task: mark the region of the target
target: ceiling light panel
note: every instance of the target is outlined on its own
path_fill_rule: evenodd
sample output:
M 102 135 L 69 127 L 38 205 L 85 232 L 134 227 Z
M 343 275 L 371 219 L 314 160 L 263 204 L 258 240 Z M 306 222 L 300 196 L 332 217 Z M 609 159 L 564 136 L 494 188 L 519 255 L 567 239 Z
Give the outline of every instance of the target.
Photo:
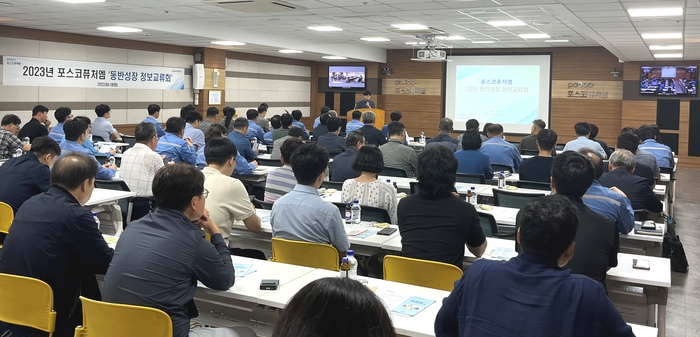
M 486 23 L 492 26 L 499 27 L 507 27 L 522 26 L 526 26 L 527 24 L 521 21 L 517 20 L 508 20 L 506 21 L 487 21 Z
M 324 32 L 334 32 L 343 31 L 343 29 L 341 28 L 330 26 L 309 26 L 311 27 L 307 27 L 307 29 Z
M 684 54 L 680 53 L 665 53 L 663 54 L 654 54 L 654 57 L 657 58 L 682 58 Z
M 347 58 L 348 57 L 338 56 L 324 56 L 321 58 L 332 60 L 346 60 Z
M 371 42 L 386 42 L 390 41 L 390 39 L 381 37 L 364 37 L 360 40 Z
M 143 30 L 141 29 L 128 27 L 118 26 L 107 26 L 103 27 L 99 27 L 96 29 L 103 31 L 113 32 L 120 33 L 133 33 L 142 32 Z
M 647 40 L 658 39 L 681 39 L 682 37 L 682 33 L 648 33 L 644 34 L 641 34 L 642 38 Z
M 546 34 L 541 33 L 539 34 L 519 34 L 518 36 L 524 39 L 549 39 L 550 37 L 550 36 Z
M 632 17 L 656 17 L 675 16 L 679 16 L 683 15 L 683 7 L 674 7 L 672 8 L 646 8 L 628 9 L 628 14 Z
M 55 1 L 61 2 L 75 4 L 96 3 L 106 2 L 106 0 L 57 0 Z
M 683 50 L 683 45 L 650 45 L 649 48 L 651 50 Z
M 280 53 L 289 54 L 300 54 L 304 52 L 299 50 L 298 50 L 282 49 L 284 50 L 279 50 Z
M 421 30 L 428 29 L 428 27 L 423 25 L 417 24 L 393 24 L 392 27 L 402 30 Z
M 247 44 L 245 43 L 233 41 L 212 41 L 211 43 L 216 45 L 229 46 L 242 46 Z

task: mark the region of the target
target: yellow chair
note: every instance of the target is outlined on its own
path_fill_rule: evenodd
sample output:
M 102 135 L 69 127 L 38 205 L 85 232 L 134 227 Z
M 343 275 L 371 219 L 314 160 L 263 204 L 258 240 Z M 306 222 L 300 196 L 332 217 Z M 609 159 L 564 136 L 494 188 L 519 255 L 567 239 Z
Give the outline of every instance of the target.
M 461 269 L 453 265 L 440 262 L 409 258 L 391 255 L 386 255 L 383 263 L 384 279 L 386 280 L 431 288 L 448 291 L 452 291 L 454 286 L 454 282 L 462 277 L 463 273 Z
M 339 258 L 337 249 L 331 245 L 325 244 L 297 241 L 278 238 L 272 238 L 272 261 L 304 266 L 308 267 L 339 271 Z
M 136 336 L 161 337 L 172 337 L 173 331 L 171 318 L 165 312 L 153 308 L 138 306 L 118 304 L 96 301 L 80 296 L 83 308 L 83 325 L 76 328 L 74 337 L 113 337 Z
M 37 279 L 21 276 L 0 273 L 0 320 L 7 323 L 29 327 L 43 331 L 48 332 L 50 337 L 52 336 L 55 329 L 56 313 L 53 309 L 53 293 L 51 287 L 46 283 Z
M 8 234 L 12 223 L 14 219 L 14 212 L 12 208 L 7 204 L 3 202 L 0 202 L 0 233 Z M 0 249 L 2 248 L 2 244 L 0 244 Z

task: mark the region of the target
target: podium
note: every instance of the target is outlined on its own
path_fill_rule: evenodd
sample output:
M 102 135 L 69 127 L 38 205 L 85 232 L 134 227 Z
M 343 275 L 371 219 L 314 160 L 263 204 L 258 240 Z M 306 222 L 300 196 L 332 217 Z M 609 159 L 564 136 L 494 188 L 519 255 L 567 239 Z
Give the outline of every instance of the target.
M 375 109 L 369 108 L 364 108 L 362 109 L 355 109 L 349 110 L 346 114 L 346 119 L 348 122 L 353 119 L 352 118 L 352 112 L 356 110 L 363 112 L 370 111 L 374 112 L 376 116 L 375 123 L 375 127 L 381 130 L 382 127 L 386 124 L 385 121 L 385 110 L 374 108 Z

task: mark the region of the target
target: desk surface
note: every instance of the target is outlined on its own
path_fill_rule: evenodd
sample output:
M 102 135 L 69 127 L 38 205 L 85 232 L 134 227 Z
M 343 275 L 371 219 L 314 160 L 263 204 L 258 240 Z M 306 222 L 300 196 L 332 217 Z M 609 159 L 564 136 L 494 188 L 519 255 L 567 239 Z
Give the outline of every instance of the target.
M 101 204 L 114 202 L 121 199 L 135 196 L 137 194 L 134 192 L 130 192 L 114 190 L 107 189 L 95 188 L 90 198 L 84 206 L 96 206 Z
M 518 188 L 513 190 L 509 189 L 504 189 L 505 191 L 519 193 L 541 194 L 542 195 L 548 194 L 551 192 L 549 191 L 538 190 L 534 189 Z M 486 196 L 489 197 L 493 197 L 493 191 L 494 189 L 498 189 L 498 187 L 492 185 L 488 185 L 488 186 L 480 191 L 476 192 L 480 195 Z
M 636 337 L 657 337 L 658 335 L 658 330 L 657 328 L 644 326 L 633 324 L 628 324 L 632 329 Z

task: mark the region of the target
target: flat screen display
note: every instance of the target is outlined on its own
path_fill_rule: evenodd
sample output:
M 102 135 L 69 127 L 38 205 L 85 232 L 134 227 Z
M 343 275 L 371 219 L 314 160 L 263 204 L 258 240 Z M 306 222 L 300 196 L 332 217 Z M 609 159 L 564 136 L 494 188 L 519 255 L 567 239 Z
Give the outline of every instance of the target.
M 669 96 L 697 96 L 698 66 L 641 66 L 640 89 L 640 94 L 648 95 Z
M 364 89 L 366 85 L 366 70 L 364 66 L 329 66 L 329 88 L 361 89 Z

